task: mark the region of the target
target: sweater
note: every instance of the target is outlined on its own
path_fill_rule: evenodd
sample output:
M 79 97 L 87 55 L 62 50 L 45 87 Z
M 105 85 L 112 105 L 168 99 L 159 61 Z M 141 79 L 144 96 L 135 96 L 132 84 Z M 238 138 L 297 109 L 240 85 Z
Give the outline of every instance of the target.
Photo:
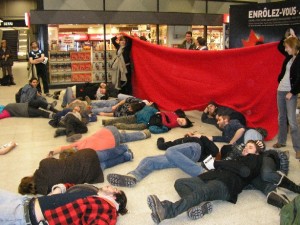
M 4 109 L 8 111 L 11 117 L 29 117 L 28 110 L 28 102 L 26 103 L 11 103 L 7 105 L 6 105 Z
M 103 174 L 98 157 L 95 151 L 91 149 L 85 149 L 77 152 L 65 159 L 46 158 L 41 161 L 39 167 L 35 172 L 33 176 L 34 177 L 37 190 L 37 193 L 45 195 L 51 192 L 51 189 L 53 185 L 61 183 L 71 183 L 75 184 L 90 183 L 99 183 L 104 181 Z
M 96 151 L 106 150 L 107 149 L 117 147 L 118 143 L 113 133 L 110 129 L 106 128 L 102 128 L 92 135 L 88 137 L 82 139 L 76 142 L 66 146 L 62 146 L 60 150 L 63 150 L 71 148 L 75 148 L 78 150 L 80 150 L 88 148 L 92 149 Z

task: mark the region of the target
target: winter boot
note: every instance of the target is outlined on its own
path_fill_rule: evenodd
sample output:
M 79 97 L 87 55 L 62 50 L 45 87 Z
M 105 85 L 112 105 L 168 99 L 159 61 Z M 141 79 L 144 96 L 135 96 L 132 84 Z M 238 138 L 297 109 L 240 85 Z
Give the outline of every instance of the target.
M 300 194 L 300 186 L 296 184 L 287 177 L 288 176 L 283 175 L 281 179 L 277 185 L 279 187 L 281 187 L 289 190 L 296 193 Z
M 66 134 L 66 129 L 64 128 L 59 128 L 57 129 L 56 130 L 54 136 L 55 137 L 61 136 L 65 136 Z
M 267 203 L 276 207 L 281 208 L 285 205 L 289 203 L 290 202 L 286 195 L 282 194 L 281 195 L 274 191 L 270 192 L 267 196 Z

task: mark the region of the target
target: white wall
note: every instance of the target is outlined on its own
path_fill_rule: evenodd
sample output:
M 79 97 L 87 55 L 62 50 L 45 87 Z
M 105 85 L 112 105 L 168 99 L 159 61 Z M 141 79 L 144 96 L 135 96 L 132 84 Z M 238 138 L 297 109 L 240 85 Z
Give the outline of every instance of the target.
M 29 0 L 25 1 L 15 0 L 0 0 L 0 17 L 4 19 L 24 19 L 24 16 L 25 12 L 29 12 L 31 10 L 36 9 L 36 5 L 35 0 Z

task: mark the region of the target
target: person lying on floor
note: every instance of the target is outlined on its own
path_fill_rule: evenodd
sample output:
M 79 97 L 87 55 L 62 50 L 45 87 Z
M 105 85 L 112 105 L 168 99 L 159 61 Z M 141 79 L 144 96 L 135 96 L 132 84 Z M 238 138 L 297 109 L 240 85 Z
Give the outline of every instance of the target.
M 6 154 L 12 150 L 17 146 L 16 142 L 12 141 L 10 142 L 5 144 L 1 146 L 0 147 L 0 155 L 2 155 Z
M 212 124 L 213 125 L 220 129 L 220 128 L 217 123 L 218 119 L 218 114 L 222 114 L 226 113 L 232 120 L 234 119 L 239 121 L 243 126 L 246 126 L 246 120 L 245 116 L 241 113 L 228 107 L 219 105 L 213 101 L 210 101 L 207 106 L 203 112 L 201 117 L 201 121 L 204 123 Z
M 113 125 L 120 129 L 129 130 L 140 130 L 148 128 L 151 133 L 162 133 L 167 132 L 171 129 L 177 127 L 185 128 L 189 128 L 193 126 L 192 122 L 188 118 L 184 112 L 180 109 L 173 111 L 168 111 L 160 112 L 154 107 L 146 105 L 143 109 L 139 111 L 133 116 L 121 117 L 114 119 L 101 120 L 104 126 L 109 125 Z
M 104 116 L 114 116 L 116 117 L 130 115 L 134 114 L 131 112 L 132 110 L 128 111 L 128 106 L 129 108 L 131 103 L 137 103 L 146 102 L 134 97 L 129 95 L 122 94 L 118 94 L 117 98 L 115 99 L 101 100 L 91 101 L 87 95 L 85 99 L 91 107 L 92 108 L 91 110 L 94 114 Z M 115 110 L 117 112 L 114 114 Z M 141 106 L 142 107 L 145 105 Z
M 54 92 L 54 94 L 53 98 L 56 99 L 60 99 L 61 96 L 62 98 L 62 107 L 64 107 L 76 99 L 80 99 L 83 100 L 87 96 L 92 100 L 106 100 L 110 97 L 116 98 L 118 94 L 119 91 L 117 89 L 116 90 L 112 84 L 100 83 L 99 86 L 96 84 L 78 84 L 71 87 L 67 87 L 66 89 L 62 91 L 58 91 Z
M 65 146 L 61 146 L 56 148 L 52 151 L 51 151 L 53 155 L 61 153 L 64 150 L 72 148 L 79 150 L 87 148 L 90 148 L 95 150 L 98 151 L 106 150 L 107 149 L 116 147 L 123 143 L 136 141 L 141 140 L 143 140 L 151 137 L 151 133 L 147 130 L 132 132 L 131 133 L 123 131 L 121 132 L 114 126 L 107 126 L 102 128 L 101 128 L 96 132 L 90 136 L 84 138 L 69 145 Z
M 65 128 L 60 128 L 56 129 L 54 136 L 54 137 L 63 136 L 67 136 L 66 140 L 68 141 L 66 142 L 73 142 L 79 140 L 82 136 L 83 133 L 87 133 L 88 129 L 86 125 L 88 123 L 87 119 L 83 120 L 81 113 L 80 107 L 76 106 L 73 110 L 68 112 L 65 116 L 61 117 L 60 121 L 59 122 L 60 126 L 62 126 Z
M 249 141 L 243 151 L 242 156 L 235 160 L 219 161 L 212 161 L 206 162 L 207 172 L 199 174 L 198 177 L 186 178 L 182 178 L 175 181 L 175 189 L 181 198 L 174 203 L 168 200 L 160 201 L 156 195 L 149 195 L 147 198 L 148 205 L 152 212 L 151 216 L 153 220 L 157 224 L 164 220 L 173 218 L 187 211 L 188 218 L 197 219 L 208 213 L 212 213 L 212 203 L 208 201 L 219 200 L 228 201 L 232 203 L 236 203 L 239 194 L 253 179 L 259 175 L 262 163 L 261 148 L 253 141 Z
M 51 157 L 46 158 L 41 161 L 38 168 L 33 175 L 22 178 L 18 190 L 20 194 L 47 194 L 51 191 L 51 187 L 55 184 L 60 182 L 65 183 L 72 183 L 76 184 L 89 183 L 102 183 L 104 180 L 102 171 L 106 169 L 132 160 L 134 155 L 127 145 L 121 145 L 114 148 L 108 149 L 101 151 L 96 151 L 92 149 L 81 149 L 81 151 L 76 151 L 69 149 L 61 153 L 59 159 Z
M 229 115 L 228 114 L 223 112 L 219 114 L 217 123 L 219 127 L 222 131 L 222 136 L 208 136 L 209 139 L 215 142 L 225 142 L 230 144 L 234 144 L 236 143 L 238 144 L 245 143 L 249 140 L 262 140 L 267 136 L 267 132 L 266 130 L 261 128 L 253 129 L 247 128 L 241 124 L 238 120 L 234 119 L 231 119 Z
M 0 119 L 2 119 L 10 117 L 30 117 L 28 118 L 40 117 L 52 119 L 58 111 L 55 107 L 56 106 L 56 102 L 54 102 L 50 104 L 46 102 L 39 99 L 33 99 L 28 102 L 24 103 L 13 103 L 7 104 L 4 108 L 0 113 Z
M 110 112 L 99 112 L 98 115 L 102 116 L 117 117 L 121 117 L 126 116 L 133 115 L 139 111 L 144 108 L 145 105 L 147 105 L 151 106 L 153 104 L 146 101 L 144 101 L 140 99 L 133 97 L 127 97 L 127 98 L 120 101 L 118 101 L 118 103 L 111 108 L 113 110 Z
M 284 188 L 290 191 L 300 194 L 300 185 L 298 185 L 287 177 L 288 172 L 289 168 L 289 153 L 282 151 L 270 149 L 271 150 L 264 150 L 262 154 L 263 158 L 261 172 L 259 176 L 252 180 L 251 185 L 255 188 L 259 190 L 267 196 L 267 203 L 268 203 L 279 208 L 281 208 L 290 202 L 287 196 L 278 192 L 277 191 L 278 187 Z M 220 151 L 222 160 L 234 160 L 242 155 L 242 151 L 244 144 L 238 145 L 224 145 Z M 263 145 L 263 142 L 256 142 L 261 146 Z
M 209 155 L 216 156 L 219 151 L 218 147 L 211 141 L 204 136 L 199 138 L 195 137 L 189 137 L 178 139 L 172 142 L 168 142 L 164 147 L 166 151 L 164 155 L 150 156 L 143 159 L 139 164 L 136 169 L 130 172 L 126 175 L 114 174 L 108 174 L 107 179 L 110 184 L 117 186 L 133 187 L 134 186 L 153 171 L 158 170 L 170 168 L 178 168 L 191 176 L 197 176 L 203 172 L 203 168 L 196 162 L 200 162 L 204 159 Z M 162 146 L 161 140 L 158 140 L 158 144 L 161 148 Z
M 116 225 L 118 214 L 125 215 L 127 212 L 127 197 L 123 191 L 110 186 L 106 186 L 99 188 L 89 184 L 76 185 L 72 186 L 71 184 L 57 184 L 52 187 L 51 193 L 47 196 L 32 197 L 28 196 L 24 196 L 6 191 L 0 189 L 0 196 L 1 200 L 0 209 L 0 220 L 2 224 L 47 224 L 51 225 L 62 224 L 82 224 L 83 222 L 88 225 L 97 224 L 103 224 Z

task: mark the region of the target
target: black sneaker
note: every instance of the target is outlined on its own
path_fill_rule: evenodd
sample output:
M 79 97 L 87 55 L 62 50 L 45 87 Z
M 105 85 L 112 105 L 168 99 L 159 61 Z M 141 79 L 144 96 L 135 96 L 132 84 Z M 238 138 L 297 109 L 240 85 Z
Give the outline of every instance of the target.
M 211 202 L 204 202 L 200 204 L 191 208 L 187 211 L 187 214 L 190 219 L 195 220 L 201 218 L 206 214 L 208 214 L 212 212 L 213 207 Z
M 273 191 L 271 192 L 267 195 L 267 203 L 276 207 L 281 208 L 285 205 L 289 203 L 290 201 L 287 197 L 286 195 L 277 193 L 278 192 Z
M 114 186 L 127 187 L 134 187 L 136 185 L 137 181 L 134 177 L 130 176 L 123 175 L 117 174 L 108 174 L 107 177 L 108 182 L 112 185 Z
M 71 135 L 66 138 L 67 142 L 74 142 L 78 140 L 82 137 L 82 134 L 75 134 Z
M 149 195 L 147 198 L 147 203 L 152 212 L 151 215 L 153 221 L 158 224 L 159 223 L 163 220 L 165 219 L 165 210 L 161 202 L 156 195 Z
M 163 150 L 167 150 L 163 147 L 166 147 L 164 146 L 165 140 L 163 137 L 159 137 L 157 140 L 157 145 L 158 149 Z

